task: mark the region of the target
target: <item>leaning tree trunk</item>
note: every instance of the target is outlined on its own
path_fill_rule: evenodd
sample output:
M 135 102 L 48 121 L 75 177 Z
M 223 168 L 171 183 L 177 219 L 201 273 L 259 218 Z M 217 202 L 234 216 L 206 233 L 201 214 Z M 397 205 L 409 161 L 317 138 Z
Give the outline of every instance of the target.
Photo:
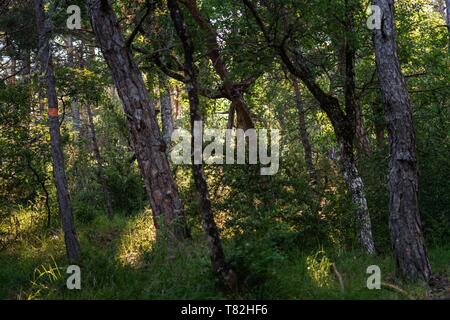
M 97 174 L 102 190 L 105 202 L 106 209 L 109 217 L 113 217 L 113 209 L 111 196 L 110 191 L 108 187 L 106 177 L 104 171 L 104 165 L 103 160 L 101 156 L 96 133 L 92 110 L 91 106 L 87 103 L 86 107 L 88 118 L 93 152 L 97 165 Z
M 397 54 L 397 47 L 394 17 L 394 2 L 390 0 L 373 0 L 373 5 L 381 7 L 382 16 L 382 25 L 380 30 L 374 30 L 374 42 L 378 75 L 385 107 L 389 137 L 390 153 L 389 173 L 390 209 L 390 234 L 395 256 L 398 275 L 413 280 L 419 280 L 428 281 L 431 274 L 431 268 L 428 259 L 424 239 L 422 234 L 418 200 L 418 170 L 415 135 L 412 116 L 410 99 L 405 80 L 402 74 Z
M 194 161 L 195 131 L 194 133 L 195 122 L 202 121 L 194 62 L 193 59 L 193 44 L 186 28 L 182 14 L 176 0 L 168 0 L 168 8 L 177 33 L 182 43 L 185 59 L 185 67 L 186 85 L 189 97 L 190 109 L 190 115 L 192 134 L 192 148 L 193 174 L 196 187 L 200 197 L 203 227 L 207 235 L 213 269 L 222 283 L 230 290 L 235 290 L 237 283 L 237 279 L 234 271 L 230 268 L 226 262 L 220 236 L 214 218 L 208 192 L 208 187 L 202 164 L 196 164 Z
M 230 108 L 230 112 L 236 112 L 237 117 L 236 118 L 238 128 L 246 130 L 249 129 L 254 128 L 254 122 L 249 108 L 243 96 L 241 89 L 239 89 L 237 85 L 231 81 L 229 72 L 224 60 L 222 58 L 217 40 L 217 33 L 209 21 L 201 13 L 198 8 L 197 1 L 195 0 L 190 0 L 183 2 L 194 19 L 200 28 L 206 33 L 207 54 L 211 62 L 213 67 L 217 74 L 223 82 L 223 87 L 226 93 L 227 97 L 232 103 Z
M 48 110 L 52 156 L 53 160 L 53 169 L 63 230 L 64 234 L 67 254 L 70 262 L 77 262 L 81 260 L 80 246 L 76 235 L 70 202 L 64 165 L 64 158 L 61 145 L 61 138 L 58 111 L 58 103 L 56 91 L 56 80 L 54 74 L 52 56 L 50 46 L 50 39 L 52 31 L 52 25 L 50 19 L 45 17 L 44 6 L 42 0 L 34 0 L 37 25 L 39 36 L 39 57 L 42 69 L 45 74 L 46 90 L 48 102 Z
M 179 240 L 189 236 L 182 203 L 177 186 L 172 175 L 166 153 L 166 147 L 156 120 L 155 106 L 149 95 L 141 74 L 124 39 L 116 17 L 109 0 L 88 0 L 91 22 L 96 38 L 111 72 L 117 89 L 124 108 L 133 145 L 150 202 L 156 227 L 160 227 L 158 221 L 162 218 L 169 229 L 172 240 Z

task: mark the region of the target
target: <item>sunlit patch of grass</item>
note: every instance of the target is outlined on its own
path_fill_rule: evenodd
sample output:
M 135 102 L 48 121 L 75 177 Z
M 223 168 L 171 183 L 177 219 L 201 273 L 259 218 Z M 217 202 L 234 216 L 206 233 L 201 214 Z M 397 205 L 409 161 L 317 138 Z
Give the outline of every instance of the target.
M 32 236 L 37 233 L 35 231 L 43 226 L 43 216 L 41 212 L 36 212 L 31 209 L 27 208 L 19 208 L 10 214 L 8 218 L 0 219 L 0 248 L 6 247 L 9 243 Z
M 306 259 L 308 274 L 314 283 L 320 288 L 327 288 L 331 287 L 331 276 L 330 272 L 332 264 L 330 260 L 326 255 L 323 249 L 312 255 L 308 256 Z
M 124 229 L 119 241 L 116 257 L 121 264 L 125 266 L 130 266 L 140 268 L 144 266 L 144 254 L 151 252 L 156 238 L 156 232 L 151 215 L 151 211 L 147 210 L 131 218 Z

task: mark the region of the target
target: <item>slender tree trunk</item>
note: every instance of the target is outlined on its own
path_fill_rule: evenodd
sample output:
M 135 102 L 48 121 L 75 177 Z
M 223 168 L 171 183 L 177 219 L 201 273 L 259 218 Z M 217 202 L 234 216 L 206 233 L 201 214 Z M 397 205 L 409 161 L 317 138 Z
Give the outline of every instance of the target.
M 352 122 L 354 129 L 355 127 L 354 133 L 357 147 L 360 153 L 365 154 L 370 153 L 370 143 L 364 126 L 363 117 L 361 110 L 361 107 L 356 95 L 355 72 L 355 60 L 356 52 L 350 37 L 350 35 L 354 34 L 354 8 L 349 4 L 349 0 L 345 0 L 346 13 L 344 29 L 343 57 L 342 62 L 343 65 L 342 72 L 344 80 L 344 91 L 346 112 L 348 120 Z
M 242 93 L 232 81 L 231 81 L 228 69 L 224 61 L 221 56 L 219 46 L 217 42 L 217 33 L 209 21 L 204 17 L 202 15 L 198 8 L 196 0 L 187 0 L 189 1 L 183 2 L 198 25 L 203 31 L 207 33 L 207 40 L 208 50 L 207 54 L 216 72 L 221 79 L 228 99 L 232 102 L 232 110 L 235 109 L 237 116 L 237 123 L 238 127 L 246 130 L 254 127 L 252 116 L 247 104 L 244 99 Z
M 76 132 L 76 138 L 78 139 L 80 138 L 81 130 L 81 119 L 79 107 L 79 103 L 78 99 L 74 94 L 71 98 L 71 108 L 72 120 L 74 128 Z M 68 35 L 66 39 L 67 53 L 67 58 L 68 66 L 71 68 L 75 68 L 77 67 L 74 61 L 74 49 L 72 37 L 71 35 Z M 72 88 L 73 91 L 76 88 Z
M 12 57 L 11 55 L 11 72 L 12 76 L 9 80 L 9 83 L 12 85 L 16 85 L 17 81 L 17 75 L 16 77 L 17 69 L 17 60 L 14 54 Z
M 177 186 L 171 172 L 166 154 L 166 147 L 156 120 L 156 115 L 154 102 L 150 98 L 141 73 L 134 60 L 129 49 L 126 45 L 115 14 L 108 0 L 88 0 L 91 23 L 99 45 L 111 72 L 128 121 L 129 131 L 150 202 L 156 227 L 159 227 L 158 220 L 162 217 L 169 228 L 172 240 L 179 240 L 189 236 L 182 203 Z
M 192 41 L 186 28 L 182 14 L 176 0 L 168 0 L 168 8 L 177 33 L 182 43 L 185 59 L 186 85 L 189 97 L 192 134 L 192 148 L 193 174 L 196 187 L 200 197 L 203 225 L 203 227 L 207 235 L 213 269 L 227 289 L 234 290 L 237 285 L 237 279 L 234 271 L 230 268 L 226 262 L 221 240 L 214 218 L 210 201 L 207 183 L 202 164 L 196 164 L 194 161 L 195 132 L 194 131 L 196 121 L 202 121 L 202 117 L 200 108 L 197 83 L 193 55 L 194 51 Z
M 295 94 L 297 111 L 298 111 L 299 127 L 300 134 L 301 140 L 304 150 L 304 155 L 307 168 L 312 182 L 317 183 L 318 182 L 317 173 L 313 163 L 312 150 L 306 126 L 305 113 L 303 101 L 301 93 L 297 79 L 294 76 L 292 80 Z
M 374 42 L 378 74 L 384 103 L 389 135 L 390 155 L 389 171 L 390 211 L 390 234 L 395 256 L 398 275 L 413 280 L 419 280 L 428 281 L 431 274 L 431 268 L 428 259 L 424 239 L 422 234 L 418 200 L 418 170 L 416 148 L 415 133 L 412 116 L 410 99 L 405 80 L 402 74 L 397 54 L 397 47 L 394 17 L 394 0 L 373 0 L 372 4 L 381 8 L 382 16 L 382 25 L 380 30 L 374 30 Z
M 165 75 L 159 75 L 159 83 L 160 99 L 161 111 L 162 129 L 163 139 L 166 144 L 167 148 L 167 152 L 169 152 L 171 143 L 171 139 L 174 129 L 172 110 L 171 92 L 169 84 Z
M 16 83 L 16 72 L 17 66 L 16 53 L 14 49 L 13 45 L 8 34 L 6 34 L 6 51 L 10 58 L 10 68 L 9 66 L 10 75 L 7 80 L 8 85 L 15 85 Z
M 64 165 L 64 158 L 62 150 L 59 120 L 58 113 L 58 103 L 56 91 L 56 80 L 54 74 L 52 57 L 50 45 L 50 39 L 52 31 L 52 25 L 50 19 L 45 17 L 44 6 L 42 0 L 34 0 L 35 9 L 37 24 L 39 35 L 39 57 L 43 72 L 45 72 L 46 90 L 48 102 L 48 109 L 50 132 L 51 146 L 53 162 L 53 169 L 58 198 L 60 213 L 68 258 L 70 262 L 78 262 L 81 258 L 80 246 L 76 235 L 72 213 L 66 175 Z
M 113 211 L 112 202 L 109 189 L 107 183 L 106 177 L 104 171 L 104 165 L 103 160 L 101 156 L 100 151 L 98 144 L 95 127 L 91 105 L 87 104 L 86 107 L 88 118 L 90 131 L 91 135 L 90 134 L 91 140 L 94 157 L 97 163 L 97 172 L 98 178 L 102 188 L 103 196 L 104 194 L 105 206 L 108 214 L 111 218 L 113 215 Z
M 369 137 L 368 136 L 366 129 L 364 125 L 363 116 L 361 111 L 361 107 L 359 103 L 357 103 L 355 107 L 355 135 L 358 149 L 360 153 L 365 154 L 369 154 L 371 150 Z
M 372 109 L 374 120 L 374 127 L 377 144 L 379 148 L 382 148 L 385 142 L 385 133 L 386 125 L 384 115 L 383 104 L 381 103 L 374 103 L 372 107 Z

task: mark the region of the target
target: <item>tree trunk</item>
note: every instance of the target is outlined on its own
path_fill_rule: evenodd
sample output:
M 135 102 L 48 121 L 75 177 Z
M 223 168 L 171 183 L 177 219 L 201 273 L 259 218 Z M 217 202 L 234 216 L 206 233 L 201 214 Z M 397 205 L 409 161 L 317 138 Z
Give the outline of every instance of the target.
M 161 74 L 159 77 L 159 84 L 160 100 L 161 110 L 162 132 L 164 141 L 167 147 L 167 152 L 169 152 L 171 143 L 171 139 L 174 129 L 172 110 L 172 106 L 171 93 L 170 86 L 166 77 L 166 76 Z
M 203 17 L 198 8 L 196 0 L 187 0 L 189 1 L 183 2 L 198 25 L 203 31 L 207 33 L 207 37 L 206 41 L 208 48 L 207 54 L 216 72 L 221 79 L 228 99 L 232 102 L 231 110 L 235 109 L 237 116 L 237 127 L 246 130 L 254 127 L 252 116 L 247 104 L 244 99 L 242 93 L 235 84 L 231 81 L 228 69 L 224 61 L 221 56 L 219 46 L 217 42 L 217 33 L 209 21 Z
M 50 39 L 52 31 L 52 24 L 49 18 L 46 19 L 42 0 L 34 0 L 37 25 L 39 36 L 39 57 L 42 69 L 45 74 L 46 90 L 48 102 L 48 109 L 50 133 L 51 146 L 53 162 L 53 169 L 58 198 L 60 213 L 68 258 L 70 262 L 79 262 L 81 258 L 80 246 L 76 235 L 70 202 L 64 165 L 64 158 L 61 145 L 61 139 L 58 112 L 58 103 L 56 91 L 56 80 L 54 74 L 52 57 L 50 45 Z
M 356 52 L 353 46 L 353 44 L 349 36 L 354 34 L 354 8 L 349 4 L 349 0 L 345 0 L 346 15 L 345 19 L 344 32 L 343 54 L 342 63 L 343 67 L 341 71 L 344 79 L 345 108 L 348 120 L 351 121 L 354 128 L 354 133 L 357 147 L 360 153 L 365 154 L 370 154 L 370 143 L 364 126 L 363 117 L 360 104 L 356 95 L 355 72 L 355 60 Z
M 156 120 L 155 106 L 149 95 L 141 74 L 125 42 L 116 17 L 108 0 L 89 0 L 88 5 L 93 29 L 106 61 L 111 71 L 118 93 L 123 105 L 133 145 L 152 209 L 155 225 L 158 229 L 160 218 L 164 219 L 165 224 L 169 227 L 170 236 L 171 240 L 180 240 L 190 236 L 185 219 L 184 210 L 177 186 L 172 175 L 166 153 L 166 147 Z
M 93 118 L 93 114 L 91 106 L 87 103 L 86 107 L 88 118 L 91 137 L 92 146 L 94 157 L 97 163 L 97 173 L 99 181 L 101 185 L 104 197 L 106 209 L 109 217 L 113 217 L 113 211 L 112 202 L 109 189 L 107 183 L 106 177 L 104 171 L 104 165 L 103 160 L 101 156 L 97 140 L 95 126 Z
M 356 102 L 355 109 L 355 136 L 357 144 L 358 151 L 362 154 L 369 154 L 371 150 L 369 137 L 368 136 L 366 129 L 364 125 L 363 116 L 361 110 L 360 104 Z
M 304 155 L 307 168 L 312 182 L 317 183 L 318 182 L 317 173 L 313 163 L 312 150 L 306 126 L 305 113 L 303 101 L 301 93 L 297 79 L 294 76 L 292 80 L 295 94 L 297 111 L 298 111 L 299 127 L 300 134 L 301 140 L 304 150 Z
M 378 75 L 385 107 L 389 137 L 390 153 L 389 173 L 390 209 L 390 234 L 395 256 L 398 275 L 408 279 L 428 281 L 431 274 L 431 269 L 428 259 L 424 240 L 421 229 L 418 199 L 418 169 L 415 138 L 410 99 L 405 80 L 402 74 L 397 54 L 397 47 L 394 17 L 394 2 L 390 0 L 373 0 L 372 4 L 380 7 L 383 16 L 381 30 L 374 30 L 374 42 Z
M 72 120 L 74 128 L 76 132 L 76 138 L 78 139 L 80 138 L 81 130 L 81 121 L 78 98 L 74 95 L 71 98 L 71 106 Z M 68 35 L 66 39 L 67 53 L 67 58 L 68 66 L 71 68 L 76 68 L 76 65 L 74 61 L 74 52 L 73 54 L 74 49 L 72 37 L 71 35 Z M 76 90 L 72 87 L 72 91 Z
M 229 290 L 234 290 L 237 285 L 237 279 L 234 271 L 230 268 L 226 262 L 221 240 L 214 218 L 209 197 L 207 182 L 204 174 L 203 165 L 194 163 L 194 155 L 195 151 L 192 152 L 193 170 L 193 174 L 196 187 L 200 197 L 203 227 L 207 235 L 213 269 L 218 276 L 222 284 Z M 189 97 L 190 109 L 190 115 L 192 134 L 192 150 L 194 150 L 194 130 L 196 121 L 202 121 L 202 117 L 200 108 L 197 83 L 193 55 L 194 51 L 192 41 L 186 28 L 182 14 L 176 0 L 168 0 L 168 8 L 177 33 L 182 43 L 185 59 L 185 69 L 186 85 Z
M 370 215 L 364 190 L 364 185 L 357 169 L 354 157 L 352 141 L 351 137 L 343 138 L 338 136 L 338 140 L 340 147 L 340 156 L 339 160 L 342 173 L 353 204 L 356 208 L 358 236 L 361 244 L 368 254 L 376 254 L 375 245 L 373 239 Z
M 383 106 L 382 102 L 378 103 L 379 102 L 372 104 L 372 111 L 374 119 L 374 127 L 377 144 L 379 148 L 383 148 L 385 141 L 385 132 L 386 126 L 384 114 Z
M 14 85 L 17 83 L 16 80 L 16 74 L 17 64 L 16 53 L 14 49 L 13 44 L 8 35 L 7 33 L 6 36 L 6 41 L 5 45 L 6 51 L 9 56 L 10 60 L 9 62 L 10 66 L 9 67 L 10 75 L 8 75 L 7 82 L 10 85 Z

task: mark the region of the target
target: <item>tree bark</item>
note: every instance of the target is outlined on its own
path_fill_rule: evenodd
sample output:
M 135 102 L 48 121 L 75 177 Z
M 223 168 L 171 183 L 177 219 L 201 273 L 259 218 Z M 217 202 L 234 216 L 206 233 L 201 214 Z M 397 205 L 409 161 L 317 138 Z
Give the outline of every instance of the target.
M 200 198 L 203 227 L 207 235 L 213 269 L 221 282 L 228 290 L 234 290 L 237 285 L 237 278 L 234 272 L 226 262 L 221 240 L 216 223 L 215 222 L 209 197 L 208 187 L 202 164 L 195 164 L 194 159 L 194 151 L 192 157 L 193 165 L 192 165 L 195 184 Z M 192 150 L 194 150 L 194 129 L 196 121 L 202 121 L 196 76 L 193 55 L 194 51 L 192 41 L 186 28 L 182 14 L 176 0 L 168 0 L 168 8 L 177 33 L 182 43 L 185 59 L 185 71 L 186 85 L 189 97 L 190 109 L 190 115 L 192 134 Z
M 314 183 L 318 182 L 317 172 L 314 166 L 312 154 L 312 148 L 310 142 L 309 137 L 306 126 L 305 113 L 303 101 L 301 93 L 297 79 L 293 77 L 292 81 L 295 94 L 297 111 L 298 111 L 299 128 L 301 140 L 304 149 L 304 153 L 305 161 L 311 181 Z
M 48 109 L 51 145 L 52 156 L 53 160 L 53 169 L 58 198 L 60 213 L 65 240 L 67 254 L 70 262 L 79 262 L 81 258 L 80 246 L 76 235 L 73 218 L 64 164 L 64 157 L 61 145 L 61 138 L 58 111 L 58 103 L 56 91 L 56 80 L 54 74 L 52 56 L 50 46 L 50 40 L 52 32 L 52 24 L 50 18 L 45 17 L 44 5 L 42 0 L 34 0 L 36 19 L 39 36 L 39 57 L 42 69 L 45 74 L 46 91 L 48 102 Z
M 168 228 L 172 240 L 179 240 L 189 236 L 182 203 L 177 186 L 172 175 L 166 153 L 166 147 L 156 120 L 155 106 L 149 95 L 141 74 L 124 39 L 114 12 L 108 0 L 88 0 L 91 22 L 96 38 L 111 72 L 117 89 L 124 108 L 133 145 L 137 158 L 140 170 L 143 177 L 153 214 L 155 226 L 159 227 L 158 220 L 163 219 Z
M 216 72 L 221 79 L 228 99 L 232 102 L 231 111 L 235 110 L 237 115 L 236 119 L 238 128 L 246 130 L 254 127 L 252 116 L 247 104 L 244 99 L 242 93 L 236 85 L 231 81 L 228 69 L 224 61 L 221 56 L 219 46 L 217 42 L 217 33 L 211 24 L 201 13 L 198 8 L 196 0 L 189 0 L 184 3 L 197 24 L 207 35 L 206 41 L 208 48 L 207 54 Z
M 376 252 L 375 245 L 373 239 L 370 215 L 364 190 L 364 185 L 361 176 L 360 176 L 356 166 L 353 149 L 352 138 L 349 136 L 346 137 L 338 136 L 338 142 L 340 146 L 340 154 L 339 161 L 343 177 L 346 184 L 353 204 L 356 208 L 356 212 L 358 233 L 359 240 L 365 250 L 370 254 L 375 254 Z
M 100 184 L 102 188 L 103 196 L 104 194 L 105 206 L 109 217 L 113 217 L 113 209 L 110 191 L 108 187 L 106 177 L 104 171 L 104 164 L 103 160 L 101 156 L 96 134 L 95 126 L 94 122 L 92 108 L 88 103 L 86 107 L 88 118 L 90 131 L 91 135 L 90 134 L 91 139 L 93 152 L 97 165 L 97 173 Z
M 410 99 L 405 80 L 402 73 L 397 53 L 397 44 L 394 17 L 394 0 L 373 0 L 372 4 L 380 7 L 382 14 L 382 25 L 380 30 L 374 30 L 373 36 L 378 74 L 382 95 L 385 105 L 385 112 L 389 134 L 390 158 L 389 169 L 390 217 L 389 221 L 392 246 L 394 251 L 398 275 L 408 279 L 428 281 L 431 274 L 431 269 L 428 259 L 424 239 L 422 234 L 418 200 L 418 169 L 416 149 L 415 133 L 412 116 Z

